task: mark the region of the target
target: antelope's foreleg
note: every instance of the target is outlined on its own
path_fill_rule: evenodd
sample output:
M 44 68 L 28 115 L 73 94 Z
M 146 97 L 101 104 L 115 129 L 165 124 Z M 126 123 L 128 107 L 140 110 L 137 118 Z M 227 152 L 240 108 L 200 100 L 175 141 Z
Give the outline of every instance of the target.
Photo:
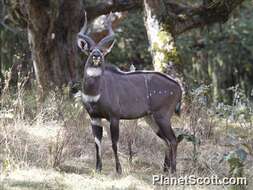
M 101 142 L 103 134 L 103 129 L 101 123 L 101 119 L 96 118 L 92 118 L 91 122 L 92 128 L 92 132 L 94 136 L 95 140 L 96 156 L 96 171 L 101 172 L 102 168 L 101 147 Z
M 117 119 L 111 119 L 110 124 L 110 128 L 112 144 L 112 148 L 114 153 L 116 166 L 116 170 L 118 174 L 121 174 L 122 172 L 121 164 L 120 163 L 117 152 L 117 145 L 119 138 L 119 120 Z

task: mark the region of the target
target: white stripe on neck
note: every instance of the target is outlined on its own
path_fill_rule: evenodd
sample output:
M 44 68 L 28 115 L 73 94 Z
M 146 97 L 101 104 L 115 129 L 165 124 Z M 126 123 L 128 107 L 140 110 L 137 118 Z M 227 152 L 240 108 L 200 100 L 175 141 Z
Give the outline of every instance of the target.
M 82 100 L 85 102 L 97 102 L 100 98 L 100 94 L 94 96 L 90 95 L 85 95 L 87 94 L 82 93 Z
M 86 71 L 87 75 L 90 76 L 97 77 L 95 76 L 100 76 L 102 73 L 102 69 L 98 67 L 99 68 L 93 67 L 88 67 Z
M 100 98 L 100 94 L 94 96 L 85 94 L 80 91 L 79 91 L 73 96 L 77 99 L 81 98 L 82 101 L 86 103 L 93 102 L 97 102 Z

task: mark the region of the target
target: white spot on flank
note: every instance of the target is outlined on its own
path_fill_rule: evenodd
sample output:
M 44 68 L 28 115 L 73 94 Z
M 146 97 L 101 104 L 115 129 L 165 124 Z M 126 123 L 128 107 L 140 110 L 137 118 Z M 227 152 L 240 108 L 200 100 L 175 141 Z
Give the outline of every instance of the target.
M 52 40 L 55 39 L 55 33 L 51 33 L 51 38 Z
M 95 142 L 98 147 L 98 151 L 100 158 L 102 154 L 101 153 L 101 143 L 97 137 L 95 137 Z
M 102 73 L 102 69 L 101 68 L 89 67 L 88 67 L 86 71 L 86 72 L 88 76 L 94 76 L 92 77 L 100 76 Z
M 172 95 L 173 95 L 173 92 L 169 93 Z
M 131 63 L 130 70 L 131 71 L 135 71 L 136 69 L 134 65 L 132 64 Z
M 95 118 L 97 119 L 91 119 L 91 124 L 94 125 L 102 127 L 101 126 L 101 119 Z

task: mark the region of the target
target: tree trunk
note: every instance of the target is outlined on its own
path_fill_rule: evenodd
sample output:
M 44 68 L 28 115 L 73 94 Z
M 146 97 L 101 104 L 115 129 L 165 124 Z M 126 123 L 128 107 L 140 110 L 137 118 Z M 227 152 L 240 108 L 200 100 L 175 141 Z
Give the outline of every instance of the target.
M 0 96 L 1 96 L 4 83 L 4 77 L 2 71 L 2 63 L 3 65 L 2 58 L 2 39 L 3 41 L 2 36 L 2 32 L 0 29 Z
M 172 34 L 172 25 L 167 21 L 170 19 L 163 19 L 166 14 L 165 6 L 163 5 L 163 1 L 159 0 L 144 0 L 145 19 L 144 19 L 147 32 L 149 40 L 151 53 L 152 54 L 154 69 L 158 71 L 167 72 L 172 76 L 176 77 L 175 65 L 179 64 L 180 62 L 179 56 L 175 44 L 174 38 Z
M 76 44 L 76 34 L 78 33 L 80 22 L 81 7 L 81 2 L 78 0 L 69 1 L 51 0 L 44 1 L 40 0 L 30 0 L 27 5 L 28 13 L 28 38 L 30 46 L 31 46 L 33 63 L 38 86 L 39 101 L 43 101 L 47 93 L 55 87 L 61 87 L 75 77 L 75 70 L 77 57 Z

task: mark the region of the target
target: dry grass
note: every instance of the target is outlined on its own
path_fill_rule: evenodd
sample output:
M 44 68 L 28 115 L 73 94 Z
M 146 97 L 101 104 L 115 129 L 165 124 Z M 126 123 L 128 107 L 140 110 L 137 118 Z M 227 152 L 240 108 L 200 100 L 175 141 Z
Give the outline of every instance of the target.
M 124 171 L 122 176 L 116 176 L 108 124 L 104 122 L 105 128 L 102 142 L 103 170 L 100 175 L 94 172 L 95 160 L 95 152 L 94 143 L 87 115 L 78 102 L 74 103 L 65 96 L 61 96 L 56 92 L 52 92 L 40 111 L 36 110 L 35 103 L 35 98 L 25 91 L 11 98 L 7 95 L 1 98 L 2 105 L 0 123 L 0 189 L 20 190 L 47 189 L 142 189 L 165 189 L 166 187 L 152 186 L 152 174 L 163 174 L 162 170 L 165 145 L 153 132 L 151 128 L 141 119 L 137 121 L 122 121 L 120 131 L 119 153 Z M 195 107 L 193 113 L 188 111 L 180 117 L 173 118 L 173 128 L 193 134 L 201 141 L 200 145 L 185 141 L 181 142 L 178 148 L 177 171 L 178 176 L 192 175 L 199 176 L 210 176 L 215 175 L 222 177 L 229 175 L 229 166 L 223 155 L 243 144 L 253 145 L 252 128 L 244 127 L 230 123 L 233 127 L 225 125 L 223 121 L 211 117 L 204 111 Z M 227 187 L 213 186 L 176 186 L 171 189 L 227 189 Z M 252 156 L 249 151 L 244 171 L 249 180 L 252 179 Z M 129 163 L 129 150 L 132 156 Z M 252 188 L 252 182 L 250 182 L 248 189 Z

